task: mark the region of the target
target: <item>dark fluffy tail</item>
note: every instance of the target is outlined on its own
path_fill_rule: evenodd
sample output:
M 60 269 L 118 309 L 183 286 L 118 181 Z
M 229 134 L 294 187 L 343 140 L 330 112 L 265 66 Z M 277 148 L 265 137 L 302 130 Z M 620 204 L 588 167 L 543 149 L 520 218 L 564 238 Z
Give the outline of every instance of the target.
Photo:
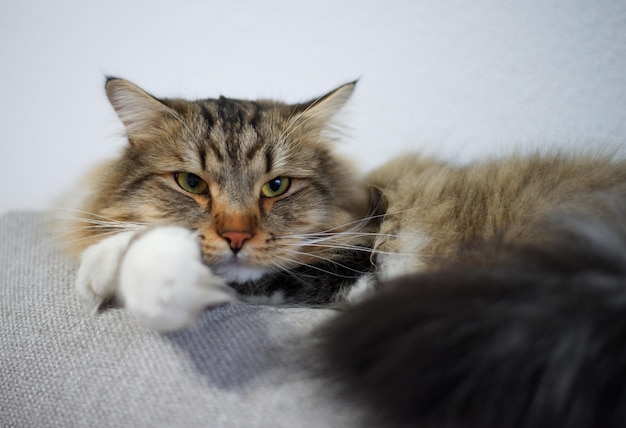
M 517 247 L 503 244 L 473 254 L 495 262 L 479 267 L 452 265 L 438 273 L 418 274 L 389 283 L 389 290 L 338 316 L 323 330 L 325 361 L 346 392 L 382 416 L 385 425 L 496 428 L 529 427 L 589 428 L 626 426 L 626 224 L 626 208 L 621 197 L 609 210 L 557 218 L 542 225 L 546 238 L 541 245 Z

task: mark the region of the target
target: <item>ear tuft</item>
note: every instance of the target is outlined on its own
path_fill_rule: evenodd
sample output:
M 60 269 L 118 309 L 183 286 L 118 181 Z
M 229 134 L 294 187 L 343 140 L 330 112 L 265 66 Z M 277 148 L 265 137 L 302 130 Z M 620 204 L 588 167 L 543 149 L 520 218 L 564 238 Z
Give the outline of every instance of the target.
M 130 82 L 126 80 L 119 78 L 107 76 L 105 86 L 106 93 L 109 100 L 126 129 L 129 136 L 145 133 L 159 116 L 164 112 L 171 110 L 156 98 Z
M 357 80 L 344 84 L 324 95 L 308 102 L 300 105 L 303 121 L 308 123 L 323 127 L 327 125 L 330 121 L 347 102 L 350 98 L 356 86 Z

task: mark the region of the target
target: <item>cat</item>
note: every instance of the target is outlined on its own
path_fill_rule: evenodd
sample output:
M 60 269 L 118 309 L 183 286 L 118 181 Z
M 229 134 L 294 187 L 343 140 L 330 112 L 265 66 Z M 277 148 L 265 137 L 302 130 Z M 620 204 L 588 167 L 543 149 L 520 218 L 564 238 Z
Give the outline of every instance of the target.
M 249 101 L 223 98 L 192 101 L 156 97 L 124 79 L 106 78 L 106 94 L 126 130 L 128 144 L 118 158 L 97 168 L 84 183 L 86 195 L 66 235 L 80 259 L 75 289 L 91 310 L 116 297 L 131 315 L 148 328 L 166 331 L 189 327 L 204 308 L 263 297 L 269 302 L 350 307 L 320 329 L 320 347 L 330 374 L 389 423 L 447 426 L 593 426 L 592 421 L 624 421 L 625 379 L 619 361 L 626 361 L 620 339 L 626 261 L 626 161 L 609 156 L 552 154 L 517 156 L 457 166 L 412 153 L 391 161 L 364 177 L 333 151 L 335 116 L 348 100 L 357 82 L 348 83 L 306 103 L 290 104 L 267 100 Z M 593 376 L 595 389 L 586 395 L 582 369 L 613 359 L 618 366 Z M 607 312 L 611 321 L 596 324 L 596 314 Z M 572 339 L 580 326 L 587 335 L 578 342 Z M 575 360 L 569 364 L 562 354 L 572 351 Z M 580 306 L 568 305 L 570 295 Z M 604 339 L 588 338 L 593 333 Z
M 64 235 L 80 259 L 75 290 L 92 311 L 116 297 L 141 324 L 157 330 L 175 330 L 189 326 L 203 308 L 224 304 L 251 295 L 261 295 L 272 301 L 324 304 L 338 303 L 348 295 L 349 285 L 362 275 L 373 270 L 370 253 L 375 215 L 370 213 L 373 197 L 349 163 L 333 153 L 332 119 L 354 91 L 355 83 L 348 83 L 312 101 L 292 105 L 267 100 L 249 101 L 224 98 L 189 101 L 178 99 L 158 99 L 126 80 L 107 78 L 105 92 L 126 130 L 128 144 L 119 157 L 95 169 L 84 181 L 81 193 L 86 194 L 76 210 L 77 214 Z

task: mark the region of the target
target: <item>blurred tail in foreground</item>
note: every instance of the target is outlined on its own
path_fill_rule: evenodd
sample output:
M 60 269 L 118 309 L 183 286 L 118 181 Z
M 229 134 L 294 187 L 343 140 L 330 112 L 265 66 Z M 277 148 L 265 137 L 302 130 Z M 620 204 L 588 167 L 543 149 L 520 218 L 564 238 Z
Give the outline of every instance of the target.
M 607 197 L 595 212 L 571 213 L 549 219 L 537 229 L 542 244 L 518 246 L 501 242 L 471 250 L 471 257 L 483 263 L 454 263 L 437 273 L 417 274 L 391 282 L 386 291 L 333 319 L 322 332 L 326 366 L 344 392 L 380 415 L 385 425 L 500 428 L 543 427 L 580 428 L 626 426 L 626 197 Z

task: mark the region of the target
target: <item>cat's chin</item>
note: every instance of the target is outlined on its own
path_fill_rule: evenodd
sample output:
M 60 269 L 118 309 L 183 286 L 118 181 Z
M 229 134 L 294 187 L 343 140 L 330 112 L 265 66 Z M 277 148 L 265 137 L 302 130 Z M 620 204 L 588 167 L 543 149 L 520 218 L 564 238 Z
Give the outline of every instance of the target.
M 243 283 L 250 281 L 254 281 L 258 280 L 265 275 L 266 271 L 260 268 L 250 267 L 234 262 L 231 262 L 214 267 L 214 272 L 220 276 L 228 282 Z

